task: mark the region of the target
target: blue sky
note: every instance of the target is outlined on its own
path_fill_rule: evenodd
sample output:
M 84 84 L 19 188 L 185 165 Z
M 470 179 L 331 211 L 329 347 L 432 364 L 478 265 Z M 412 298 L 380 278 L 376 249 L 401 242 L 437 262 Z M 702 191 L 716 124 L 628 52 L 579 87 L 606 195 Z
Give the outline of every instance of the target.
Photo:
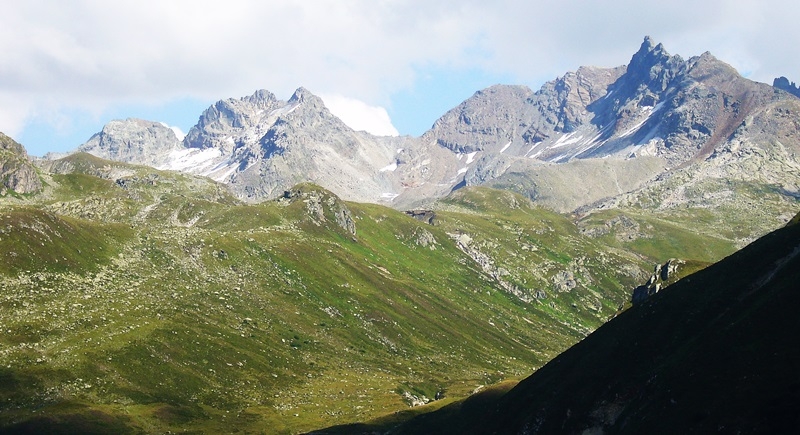
M 187 132 L 207 106 L 220 99 L 249 95 L 258 89 L 268 89 L 284 100 L 300 85 L 323 97 L 332 110 L 353 127 L 383 133 L 420 135 L 440 116 L 478 90 L 496 83 L 523 84 L 537 90 L 543 83 L 585 64 L 611 67 L 627 63 L 646 34 L 663 43 L 668 52 L 688 58 L 709 51 L 753 79 L 769 83 L 780 74 L 800 82 L 800 57 L 793 55 L 800 43 L 800 31 L 794 21 L 800 13 L 800 2 L 773 0 L 758 2 L 736 0 L 678 1 L 627 0 L 609 1 L 575 0 L 549 1 L 496 0 L 427 1 L 413 0 L 292 0 L 160 1 L 28 0 L 4 5 L 4 25 L 0 30 L 0 129 L 24 144 L 31 155 L 74 149 L 112 119 L 134 117 L 164 122 Z

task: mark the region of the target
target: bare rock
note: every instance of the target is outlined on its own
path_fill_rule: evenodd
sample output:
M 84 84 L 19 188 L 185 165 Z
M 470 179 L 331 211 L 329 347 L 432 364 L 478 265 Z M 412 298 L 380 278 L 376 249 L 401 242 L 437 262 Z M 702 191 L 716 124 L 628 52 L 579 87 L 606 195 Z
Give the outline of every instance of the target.
M 0 196 L 4 196 L 11 191 L 20 194 L 31 194 L 41 191 L 42 187 L 42 182 L 34 166 L 29 159 L 26 151 L 23 146 L 4 134 L 0 132 L 0 184 Z

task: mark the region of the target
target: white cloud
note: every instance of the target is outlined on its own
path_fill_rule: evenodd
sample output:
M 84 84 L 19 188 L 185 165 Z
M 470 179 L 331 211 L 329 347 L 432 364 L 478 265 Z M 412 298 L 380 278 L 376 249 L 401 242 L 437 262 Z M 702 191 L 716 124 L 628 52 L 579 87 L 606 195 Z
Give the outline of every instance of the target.
M 324 94 L 320 96 L 329 110 L 351 128 L 355 130 L 363 130 L 375 135 L 386 136 L 397 136 L 400 134 L 393 125 L 389 116 L 385 108 L 376 106 L 371 106 L 359 100 L 338 95 L 330 95 Z

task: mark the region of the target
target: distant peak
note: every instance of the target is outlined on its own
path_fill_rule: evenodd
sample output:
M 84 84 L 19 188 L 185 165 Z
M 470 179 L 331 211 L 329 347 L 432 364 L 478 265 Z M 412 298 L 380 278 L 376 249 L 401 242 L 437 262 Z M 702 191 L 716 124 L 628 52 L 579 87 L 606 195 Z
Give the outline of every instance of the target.
M 260 89 L 250 96 L 245 98 L 251 102 L 260 102 L 258 101 L 267 102 L 273 102 L 277 100 L 274 94 L 269 91 L 264 89 Z
M 628 67 L 630 69 L 648 70 L 655 65 L 662 64 L 671 63 L 670 61 L 678 62 L 682 61 L 679 56 L 675 56 L 673 60 L 672 58 L 661 43 L 655 44 L 654 40 L 649 36 L 646 36 L 638 51 L 633 56 Z
M 320 98 L 318 97 L 304 87 L 299 87 L 294 93 L 288 102 L 302 102 L 307 100 L 316 99 Z
M 644 39 L 638 51 L 633 57 L 642 57 L 652 53 L 659 56 L 669 57 L 669 53 L 666 53 L 665 49 L 662 43 L 656 43 L 648 34 Z

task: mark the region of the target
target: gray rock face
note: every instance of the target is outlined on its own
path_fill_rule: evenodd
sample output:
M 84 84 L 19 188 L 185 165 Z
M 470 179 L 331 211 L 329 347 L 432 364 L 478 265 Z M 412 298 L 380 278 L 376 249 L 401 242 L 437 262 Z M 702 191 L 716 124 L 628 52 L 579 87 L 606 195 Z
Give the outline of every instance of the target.
M 529 157 L 535 145 L 574 131 L 591 120 L 591 116 L 586 107 L 605 95 L 607 87 L 625 71 L 624 67 L 610 68 L 580 67 L 577 71 L 547 83 L 535 93 L 525 86 L 496 85 L 479 92 L 437 120 L 430 131 L 426 132 L 423 138 L 434 140 L 440 145 L 458 153 L 466 154 L 479 151 L 516 156 Z
M 169 158 L 170 153 L 182 148 L 181 142 L 174 131 L 163 123 L 130 118 L 125 120 L 114 120 L 105 125 L 101 132 L 95 134 L 84 144 L 79 147 L 76 151 L 85 152 L 106 159 L 130 163 L 158 166 Z
M 28 158 L 27 153 L 23 146 L 4 134 L 0 132 L 0 196 L 5 196 L 11 191 L 21 194 L 30 194 L 38 192 L 42 189 L 42 184 L 38 174 L 35 168 Z
M 281 109 L 285 112 L 292 109 L 284 102 L 278 101 L 273 94 L 265 90 L 259 90 L 250 96 L 239 99 L 231 98 L 219 101 L 204 111 L 197 123 L 187 134 L 184 143 L 188 148 L 219 148 L 229 152 L 238 146 L 247 145 L 247 139 L 257 140 L 258 128 L 251 132 L 255 134 L 247 136 L 251 129 L 270 120 L 274 121 L 282 114 Z

